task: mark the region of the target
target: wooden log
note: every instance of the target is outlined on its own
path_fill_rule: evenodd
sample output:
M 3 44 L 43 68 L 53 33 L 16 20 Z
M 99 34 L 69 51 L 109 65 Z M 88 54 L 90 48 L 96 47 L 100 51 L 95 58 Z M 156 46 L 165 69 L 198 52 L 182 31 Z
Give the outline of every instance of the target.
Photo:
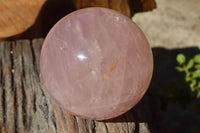
M 42 133 L 131 133 L 139 132 L 142 133 L 149 133 L 148 123 L 145 122 L 142 107 L 140 103 L 133 109 L 119 117 L 110 120 L 102 121 L 96 121 L 83 119 L 72 115 L 61 109 L 49 95 L 46 90 L 41 80 L 40 75 L 39 62 L 40 52 L 43 41 L 43 39 L 36 39 L 32 41 L 26 40 L 21 40 L 14 42 L 1 42 L 0 45 L 0 113 L 0 132 L 4 133 L 33 133 L 37 132 Z

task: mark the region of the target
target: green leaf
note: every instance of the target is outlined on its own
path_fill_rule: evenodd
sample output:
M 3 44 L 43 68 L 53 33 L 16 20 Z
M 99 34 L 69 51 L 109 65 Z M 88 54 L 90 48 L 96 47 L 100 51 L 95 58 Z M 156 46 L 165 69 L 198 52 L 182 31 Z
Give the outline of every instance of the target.
M 190 88 L 191 92 L 194 92 L 195 90 L 194 86 L 191 84 L 190 83 Z
M 176 66 L 175 69 L 180 72 L 183 72 L 184 70 L 185 69 L 179 66 Z
M 194 56 L 194 60 L 196 63 L 200 63 L 200 54 L 198 54 Z
M 198 81 L 194 80 L 190 83 L 190 88 L 193 93 L 195 90 L 195 86 L 197 82 Z
M 194 64 L 194 60 L 192 59 L 190 59 L 186 67 L 189 69 L 191 69 L 192 68 Z
M 192 84 L 195 86 L 197 82 L 195 79 L 192 81 Z
M 200 77 L 200 69 L 196 69 L 198 70 L 194 71 L 192 77 L 195 78 Z
M 197 87 L 200 88 L 200 83 L 199 81 Z
M 198 65 L 195 65 L 195 69 L 200 69 L 200 64 L 196 64 Z
M 192 73 L 192 78 L 194 78 L 194 79 L 198 77 L 197 73 L 195 72 Z
M 198 76 L 199 78 L 200 76 L 200 69 L 197 69 L 196 72 Z
M 178 54 L 176 58 L 177 62 L 181 65 L 185 64 L 186 60 L 185 56 L 182 54 Z
M 185 79 L 186 82 L 189 82 L 191 78 L 190 79 L 190 74 L 186 74 Z
M 197 94 L 197 98 L 200 98 L 200 90 Z

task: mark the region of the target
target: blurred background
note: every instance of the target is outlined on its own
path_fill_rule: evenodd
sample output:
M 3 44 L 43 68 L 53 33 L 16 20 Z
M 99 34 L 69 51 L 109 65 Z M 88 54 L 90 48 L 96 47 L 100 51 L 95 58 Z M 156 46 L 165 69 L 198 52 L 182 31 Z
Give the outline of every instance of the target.
M 177 65 L 176 58 L 177 53 L 183 53 L 189 59 L 193 57 L 194 55 L 199 53 L 200 43 L 200 0 L 121 0 L 44 0 L 31 0 L 27 1 L 21 0 L 8 1 L 4 0 L 0 0 L 0 42 L 13 41 L 24 39 L 30 40 L 40 38 L 45 38 L 45 37 L 53 25 L 60 19 L 71 12 L 81 8 L 96 6 L 111 8 L 118 11 L 131 18 L 143 31 L 148 39 L 153 52 L 154 60 L 154 72 L 152 81 L 148 91 L 142 101 L 143 109 L 145 113 L 146 120 L 152 133 L 175 133 L 179 132 L 186 133 L 200 133 L 200 98 L 196 98 L 196 92 L 191 92 L 189 88 L 189 84 L 184 82 L 184 73 L 177 72 L 174 67 Z
M 153 132 L 172 133 L 178 132 L 189 133 L 196 133 L 200 132 L 200 100 L 196 96 L 196 92 L 191 93 L 190 89 L 189 84 L 185 82 L 185 74 L 176 71 L 175 68 L 178 64 L 176 61 L 176 56 L 178 53 L 182 53 L 186 56 L 187 60 L 191 59 L 195 54 L 199 54 L 200 42 L 200 9 L 198 5 L 200 5 L 200 0 L 156 0 L 157 8 L 149 12 L 137 13 L 132 17 L 133 21 L 137 23 L 144 32 L 148 39 L 153 51 L 154 59 L 154 73 L 152 81 L 148 92 L 144 99 L 146 106 L 145 110 L 150 124 L 153 128 Z

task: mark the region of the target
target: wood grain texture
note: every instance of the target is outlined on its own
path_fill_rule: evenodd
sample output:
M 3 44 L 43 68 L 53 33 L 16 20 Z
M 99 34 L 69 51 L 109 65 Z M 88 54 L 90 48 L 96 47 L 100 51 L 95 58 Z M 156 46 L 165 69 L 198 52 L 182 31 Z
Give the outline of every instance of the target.
M 0 0 L 0 30 L 0 38 L 7 37 L 20 33 L 24 31 L 29 28 L 32 24 L 34 24 L 36 18 L 42 6 L 45 2 L 47 0 Z
M 128 112 L 116 118 L 109 120 L 103 121 L 99 121 L 87 120 L 71 115 L 59 107 L 49 95 L 46 90 L 41 80 L 39 73 L 40 73 L 39 64 L 40 50 L 42 46 L 43 39 L 36 39 L 32 41 L 26 40 L 21 40 L 14 42 L 1 42 L 0 45 L 0 132 L 5 133 L 137 133 L 149 133 L 150 131 L 148 127 L 148 124 L 145 119 L 144 114 L 141 103 Z

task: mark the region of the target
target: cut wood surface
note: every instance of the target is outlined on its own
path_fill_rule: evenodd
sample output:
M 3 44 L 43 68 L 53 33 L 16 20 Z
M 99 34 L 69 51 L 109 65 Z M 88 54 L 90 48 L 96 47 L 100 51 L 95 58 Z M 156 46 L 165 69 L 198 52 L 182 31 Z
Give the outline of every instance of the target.
M 45 2 L 47 0 L 0 0 L 0 38 L 7 37 L 20 33 L 24 31 L 29 28 L 32 24 L 34 24 L 36 17 L 37 17 L 42 6 Z
M 0 132 L 3 133 L 137 133 L 148 133 L 150 132 L 149 128 L 144 116 L 144 111 L 141 103 L 128 112 L 116 118 L 109 120 L 103 121 L 99 121 L 87 120 L 71 115 L 59 107 L 49 95 L 46 90 L 41 80 L 40 75 L 39 63 L 40 55 L 40 50 L 42 46 L 43 39 L 35 39 L 32 41 L 26 40 L 22 40 L 10 42 L 1 42 L 0 45 Z

